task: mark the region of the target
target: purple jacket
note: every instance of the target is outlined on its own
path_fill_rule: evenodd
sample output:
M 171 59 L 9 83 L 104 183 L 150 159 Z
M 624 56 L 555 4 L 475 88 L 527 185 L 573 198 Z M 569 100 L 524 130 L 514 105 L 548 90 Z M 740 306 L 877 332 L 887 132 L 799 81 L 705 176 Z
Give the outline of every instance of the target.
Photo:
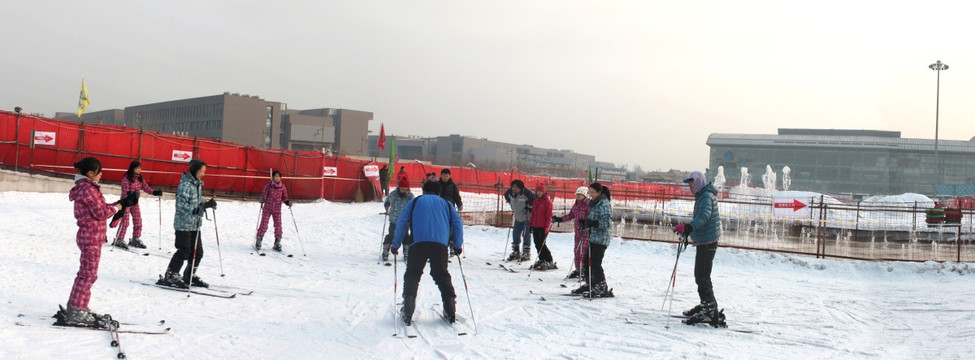
M 582 200 L 577 200 L 568 214 L 562 217 L 563 221 L 587 219 L 589 208 L 589 202 L 587 198 Z M 574 222 L 576 236 L 581 238 L 582 240 L 587 241 L 588 239 L 588 231 L 584 231 L 581 227 L 579 221 Z
M 79 227 L 76 240 L 79 245 L 93 245 L 107 243 L 106 233 L 107 229 L 106 221 L 116 213 L 115 203 L 110 204 L 106 202 L 98 184 L 83 176 L 76 175 L 75 186 L 69 191 L 69 200 L 74 201 L 74 216 Z
M 152 194 L 153 190 L 144 180 L 140 175 L 136 175 L 133 180 L 129 180 L 127 176 L 123 176 L 121 184 L 121 193 L 120 200 L 126 197 L 129 192 L 134 191 L 143 191 L 147 193 Z
M 265 187 L 260 198 L 264 205 L 263 206 L 264 212 L 276 213 L 280 213 L 281 209 L 281 204 L 289 200 L 286 186 L 281 182 L 268 181 L 270 182 Z

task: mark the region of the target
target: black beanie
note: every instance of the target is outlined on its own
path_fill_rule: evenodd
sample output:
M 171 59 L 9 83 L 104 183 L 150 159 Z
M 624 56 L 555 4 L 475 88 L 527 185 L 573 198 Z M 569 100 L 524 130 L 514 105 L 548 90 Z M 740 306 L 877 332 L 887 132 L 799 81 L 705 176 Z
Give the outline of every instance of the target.
M 451 173 L 449 169 L 445 168 L 443 169 L 442 169 L 440 173 L 443 174 L 447 174 L 449 175 Z
M 191 175 L 195 178 L 197 178 L 197 173 L 200 169 L 201 167 L 206 166 L 205 162 L 199 159 L 195 159 L 190 161 L 189 166 L 189 171 Z

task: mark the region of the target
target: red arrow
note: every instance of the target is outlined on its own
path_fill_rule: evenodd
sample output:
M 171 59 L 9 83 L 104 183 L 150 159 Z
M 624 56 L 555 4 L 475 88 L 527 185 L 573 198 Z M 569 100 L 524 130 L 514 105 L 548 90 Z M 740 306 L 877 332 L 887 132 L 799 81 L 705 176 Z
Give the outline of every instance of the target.
M 41 136 L 35 136 L 35 141 L 38 141 L 49 142 L 54 139 L 54 138 L 48 135 L 44 135 L 43 137 Z
M 801 202 L 796 199 L 794 199 L 792 203 L 774 203 L 774 207 L 777 208 L 792 208 L 794 212 L 797 211 L 802 208 L 806 207 L 807 205 Z
M 175 154 L 174 157 L 183 159 L 184 160 L 188 159 L 190 156 L 190 155 L 183 153 L 179 153 L 181 154 Z

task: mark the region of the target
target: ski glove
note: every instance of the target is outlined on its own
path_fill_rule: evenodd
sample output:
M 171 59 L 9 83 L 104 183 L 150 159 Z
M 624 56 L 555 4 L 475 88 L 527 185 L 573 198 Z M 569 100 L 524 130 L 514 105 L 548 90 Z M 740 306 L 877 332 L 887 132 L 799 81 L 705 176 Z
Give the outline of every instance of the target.
M 582 219 L 584 220 L 580 220 L 580 227 L 583 228 L 598 228 L 600 225 L 598 220 Z
M 215 200 L 216 199 L 212 198 L 211 199 L 207 201 L 203 204 L 203 208 L 209 208 L 216 209 L 217 205 Z
M 563 221 L 562 217 L 556 216 L 552 216 L 552 221 L 559 223 L 561 223 Z
M 258 200 L 259 203 L 263 204 L 265 201 L 263 197 L 260 197 Z
M 396 248 L 391 247 L 390 250 L 390 252 L 394 255 L 398 255 L 398 249 Z
M 463 248 L 455 248 L 454 252 L 456 256 L 457 255 L 461 255 L 463 251 Z
M 129 191 L 127 196 L 118 202 L 118 204 L 125 208 L 138 204 L 139 194 L 137 191 Z
M 285 203 L 289 208 L 292 207 L 292 203 L 289 199 L 288 201 L 285 201 Z
M 154 190 L 152 194 L 154 196 L 162 196 L 163 192 L 162 190 Z
M 682 223 L 677 225 L 674 229 L 674 233 L 681 235 L 686 235 L 692 232 L 693 228 L 688 224 L 684 224 Z

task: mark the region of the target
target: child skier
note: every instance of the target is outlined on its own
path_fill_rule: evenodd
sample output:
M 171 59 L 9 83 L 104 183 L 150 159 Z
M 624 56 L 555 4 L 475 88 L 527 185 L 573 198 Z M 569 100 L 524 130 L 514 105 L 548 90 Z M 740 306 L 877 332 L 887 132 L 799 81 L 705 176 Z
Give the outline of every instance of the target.
M 73 165 L 80 172 L 75 177 L 75 186 L 69 191 L 69 200 L 74 201 L 74 216 L 79 227 L 75 241 L 81 252 L 80 267 L 72 287 L 66 310 L 63 306 L 55 315 L 56 325 L 90 327 L 105 327 L 111 316 L 92 313 L 88 308 L 92 285 L 96 281 L 102 245 L 107 242 L 106 230 L 106 221 L 116 213 L 136 204 L 138 199 L 138 193 L 131 193 L 119 202 L 111 204 L 106 203 L 98 183 L 103 175 L 100 161 L 93 157 L 86 157 Z
M 267 230 L 269 218 L 273 216 L 275 241 L 273 246 L 273 250 L 278 251 L 282 251 L 281 240 L 283 234 L 281 220 L 281 204 L 284 203 L 290 208 L 293 203 L 289 199 L 286 186 L 281 182 L 281 173 L 278 171 L 273 171 L 271 180 L 265 187 L 258 201 L 262 204 L 262 212 L 261 221 L 257 233 L 254 248 L 260 251 L 262 244 L 262 239 Z
M 140 206 L 137 204 L 126 209 L 122 217 L 116 237 L 112 245 L 119 248 L 126 249 L 130 246 L 143 249 L 147 247 L 141 242 L 142 222 Z M 121 192 L 123 195 L 135 192 L 144 191 L 155 196 L 162 196 L 162 190 L 154 190 L 146 183 L 141 175 L 142 168 L 140 161 L 132 161 L 121 182 Z M 133 224 L 133 235 L 127 246 L 124 240 L 129 222 L 129 215 L 131 215 Z
M 538 254 L 538 259 L 532 268 L 536 270 L 546 270 L 557 269 L 552 256 L 545 242 L 548 234 L 552 219 L 553 207 L 551 200 L 548 196 L 544 184 L 540 183 L 535 188 L 536 199 L 533 203 L 530 217 L 530 226 L 533 237 L 536 250 Z
M 725 326 L 723 311 L 719 311 L 714 294 L 710 275 L 713 265 L 713 261 L 721 234 L 718 204 L 716 200 L 717 191 L 711 183 L 706 182 L 703 173 L 694 170 L 684 181 L 696 198 L 691 222 L 687 224 L 678 224 L 674 229 L 675 233 L 689 236 L 696 248 L 696 255 L 694 272 L 701 303 L 683 314 L 689 318 L 683 322 L 689 325 L 700 323 L 707 323 L 716 327 L 721 327 Z
M 526 189 L 523 181 L 517 179 L 512 181 L 510 187 L 504 194 L 505 201 L 510 205 L 513 214 L 512 251 L 506 261 L 529 261 L 531 258 L 531 247 L 530 216 L 535 196 L 530 190 Z M 522 244 L 521 252 L 519 252 L 519 244 Z
M 574 225 L 575 234 L 574 241 L 574 269 L 567 278 L 571 279 L 580 278 L 584 279 L 588 278 L 588 272 L 584 264 L 589 246 L 588 233 L 581 225 L 581 220 L 586 219 L 589 211 L 588 197 L 588 187 L 582 186 L 577 189 L 575 193 L 577 200 L 567 215 L 560 217 L 553 216 L 553 221 L 559 222 L 575 220 Z
M 589 203 L 589 213 L 586 219 L 581 220 L 581 225 L 589 231 L 589 257 L 591 281 L 574 290 L 573 293 L 591 297 L 614 297 L 612 289 L 608 288 L 602 266 L 602 261 L 610 241 L 612 224 L 611 217 L 612 208 L 610 204 L 611 198 L 610 190 L 598 183 L 592 183 L 589 187 L 589 193 L 592 198 Z
M 200 224 L 207 208 L 217 208 L 214 198 L 203 202 L 202 197 L 203 178 L 206 171 L 206 163 L 198 159 L 194 159 L 189 164 L 189 171 L 183 174 L 176 195 L 176 209 L 174 218 L 175 240 L 176 251 L 170 261 L 165 276 L 158 280 L 156 284 L 180 288 L 187 288 L 189 283 L 195 287 L 209 287 L 199 277 L 194 275 L 196 269 L 199 265 L 203 256 L 202 242 L 200 238 Z M 178 274 L 185 261 L 187 265 L 183 275 Z
M 397 189 L 390 194 L 384 201 L 384 206 L 388 214 L 389 224 L 389 229 L 384 239 L 382 250 L 382 261 L 388 261 L 389 252 L 394 236 L 398 219 L 408 202 L 414 198 L 414 194 L 411 192 L 408 179 L 405 176 L 400 178 Z M 404 259 L 408 254 L 408 249 L 411 242 L 411 235 L 407 233 L 403 242 L 404 246 Z

